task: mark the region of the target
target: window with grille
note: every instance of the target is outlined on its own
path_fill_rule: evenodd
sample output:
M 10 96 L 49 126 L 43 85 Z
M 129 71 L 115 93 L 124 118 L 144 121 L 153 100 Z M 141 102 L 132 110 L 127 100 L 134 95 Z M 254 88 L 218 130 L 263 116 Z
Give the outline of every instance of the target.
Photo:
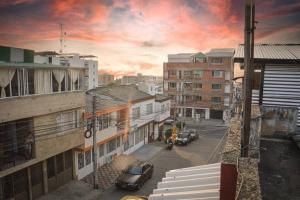
M 88 165 L 91 163 L 91 150 L 87 151 L 85 153 L 85 164 Z
M 78 169 L 82 169 L 84 166 L 84 154 L 83 153 L 79 153 L 78 156 Z
M 221 89 L 221 87 L 222 89 L 221 84 L 212 84 L 212 89 Z
M 109 153 L 115 150 L 116 150 L 116 140 L 114 139 L 110 141 L 107 143 L 107 153 Z
M 212 76 L 215 77 L 222 77 L 222 71 L 220 70 L 213 70 L 212 72 Z
M 146 107 L 146 114 L 148 115 L 153 113 L 153 104 L 151 103 L 149 104 L 147 104 Z
M 140 107 L 136 107 L 138 108 L 133 108 L 132 111 L 133 113 L 132 116 L 133 114 L 132 119 L 135 120 L 140 118 Z
M 220 103 L 221 101 L 221 97 L 211 97 L 211 101 L 214 103 Z
M 211 63 L 216 64 L 222 64 L 223 61 L 222 58 L 212 58 L 211 61 Z
M 104 155 L 104 144 L 103 144 L 99 146 L 99 157 L 105 156 Z

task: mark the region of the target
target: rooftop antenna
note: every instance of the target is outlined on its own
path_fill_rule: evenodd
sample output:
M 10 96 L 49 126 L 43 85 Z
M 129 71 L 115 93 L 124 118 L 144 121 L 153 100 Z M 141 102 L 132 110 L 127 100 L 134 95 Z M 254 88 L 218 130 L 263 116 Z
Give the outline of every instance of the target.
M 59 51 L 61 55 L 63 53 L 63 49 L 66 47 L 65 42 L 66 32 L 64 32 L 64 28 L 62 23 L 59 24 L 60 28 L 60 50 Z

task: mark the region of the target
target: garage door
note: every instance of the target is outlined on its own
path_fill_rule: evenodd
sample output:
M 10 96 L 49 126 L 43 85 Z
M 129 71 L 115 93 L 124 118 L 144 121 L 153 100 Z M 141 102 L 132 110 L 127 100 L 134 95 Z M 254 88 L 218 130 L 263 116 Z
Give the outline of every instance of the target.
M 210 118 L 213 119 L 223 119 L 223 110 L 212 110 L 211 108 L 210 113 Z

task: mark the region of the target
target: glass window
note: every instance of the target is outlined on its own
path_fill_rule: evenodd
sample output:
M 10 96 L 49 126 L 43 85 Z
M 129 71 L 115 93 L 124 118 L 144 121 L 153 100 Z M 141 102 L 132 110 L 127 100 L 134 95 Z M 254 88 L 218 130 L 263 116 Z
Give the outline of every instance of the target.
M 77 111 L 73 111 L 69 112 L 64 112 L 59 114 L 56 119 L 57 123 L 57 131 L 60 132 L 61 132 L 76 128 L 77 124 L 79 127 L 79 122 L 77 116 Z
M 146 115 L 152 114 L 153 112 L 153 104 L 151 103 L 149 104 L 147 104 L 146 107 Z
M 169 88 L 176 88 L 176 83 L 174 82 L 169 82 L 168 84 Z
M 140 118 L 140 107 L 136 107 L 138 108 L 133 108 L 132 112 L 133 110 L 133 114 L 132 119 L 135 120 Z
M 202 99 L 202 97 L 197 95 L 195 96 L 194 97 L 194 101 L 201 101 Z
M 202 83 L 193 83 L 193 88 L 197 89 L 201 89 L 202 87 Z
M 99 157 L 105 156 L 104 155 L 104 144 L 103 144 L 99 146 Z
M 59 154 L 56 156 L 56 167 L 57 173 L 60 173 L 64 171 L 64 166 L 63 153 Z
M 86 165 L 89 165 L 91 162 L 91 150 L 87 151 L 85 153 L 85 161 Z
M 213 70 L 212 72 L 212 76 L 215 77 L 222 77 L 222 71 L 218 70 Z
M 212 89 L 221 89 L 221 84 L 212 84 Z
M 42 163 L 37 163 L 37 164 L 30 166 L 31 172 L 31 182 L 33 186 L 39 184 L 40 182 L 41 184 L 43 179 L 42 168 Z
M 115 150 L 116 148 L 116 139 L 114 139 L 110 141 L 107 143 L 107 153 L 109 153 Z
M 176 76 L 176 70 L 169 70 L 169 75 L 172 76 Z
M 84 166 L 84 154 L 82 153 L 78 153 L 78 169 L 82 169 Z
M 218 103 L 221 102 L 221 97 L 211 97 L 211 101 L 214 103 Z
M 222 58 L 212 58 L 211 61 L 211 63 L 216 64 L 221 64 L 222 62 Z

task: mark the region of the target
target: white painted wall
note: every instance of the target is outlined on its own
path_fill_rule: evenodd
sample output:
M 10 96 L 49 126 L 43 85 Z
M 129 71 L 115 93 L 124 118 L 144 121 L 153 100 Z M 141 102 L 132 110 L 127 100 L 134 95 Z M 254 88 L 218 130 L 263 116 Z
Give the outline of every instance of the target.
M 171 104 L 170 100 L 165 100 L 167 101 L 159 102 L 155 102 L 155 113 L 156 113 L 155 117 L 155 121 L 158 122 L 162 121 L 170 117 L 170 108 Z M 162 109 L 162 105 L 164 105 L 167 110 L 163 114 L 161 109 L 161 107 Z

